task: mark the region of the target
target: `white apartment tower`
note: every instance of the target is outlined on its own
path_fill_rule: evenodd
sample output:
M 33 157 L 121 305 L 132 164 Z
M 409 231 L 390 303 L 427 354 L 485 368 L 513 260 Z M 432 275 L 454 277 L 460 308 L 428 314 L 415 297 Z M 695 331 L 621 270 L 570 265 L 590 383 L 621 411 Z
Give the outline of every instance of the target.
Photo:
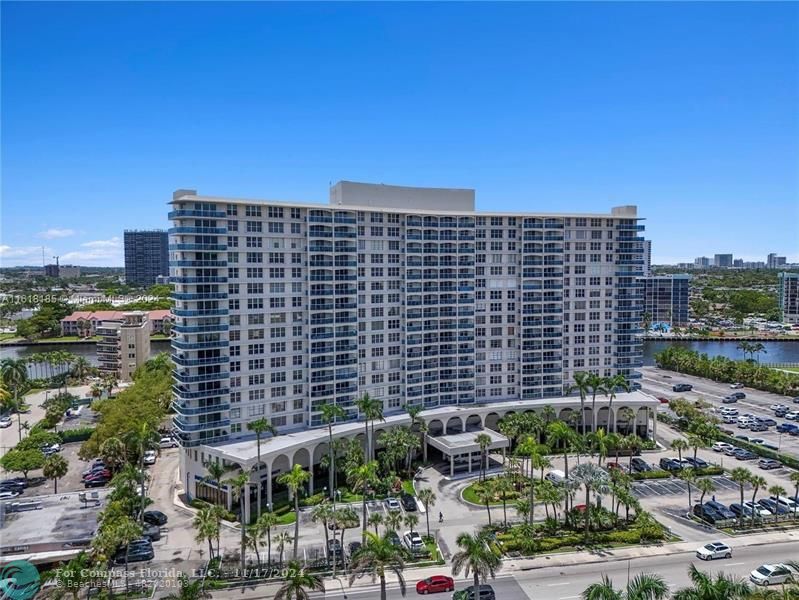
M 173 194 L 170 237 L 170 276 L 175 285 L 173 356 L 175 363 L 175 426 L 183 445 L 189 447 L 252 437 L 245 424 L 265 416 L 282 432 L 320 426 L 319 406 L 333 402 L 343 407 L 352 420 L 359 418 L 355 400 L 365 393 L 382 401 L 387 416 L 408 404 L 427 408 L 563 396 L 577 371 L 592 371 L 604 376 L 621 373 L 633 380 L 642 361 L 640 326 L 642 310 L 643 239 L 635 205 L 619 207 L 606 214 L 475 212 L 474 190 L 418 188 L 339 182 L 331 190 L 329 205 L 203 197 L 193 190 L 178 190 Z

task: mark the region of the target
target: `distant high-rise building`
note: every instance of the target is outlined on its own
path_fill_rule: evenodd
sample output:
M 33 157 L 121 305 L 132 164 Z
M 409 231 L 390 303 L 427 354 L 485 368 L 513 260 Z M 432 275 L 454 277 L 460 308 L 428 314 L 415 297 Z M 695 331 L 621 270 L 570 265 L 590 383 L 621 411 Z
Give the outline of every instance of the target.
M 783 256 L 778 256 L 774 253 L 770 253 L 767 257 L 766 264 L 766 268 L 771 269 L 777 269 L 785 266 L 787 262 L 787 258 Z
M 49 264 L 44 266 L 44 273 L 46 277 L 50 277 L 57 278 L 59 275 L 59 265 L 55 264 Z
M 715 254 L 713 264 L 715 267 L 724 268 L 728 268 L 733 266 L 733 254 Z
M 781 313 L 781 319 L 783 323 L 787 323 L 794 324 L 799 323 L 799 273 L 783 272 L 779 274 L 779 305 Z
M 733 262 L 733 267 L 738 268 L 742 268 L 744 267 L 744 263 L 743 259 L 734 259 Z
M 127 230 L 124 234 L 125 276 L 127 284 L 144 287 L 154 285 L 159 275 L 169 275 L 168 233 L 161 230 L 142 231 Z
M 694 262 L 695 268 L 705 268 L 709 267 L 711 263 L 711 259 L 707 257 L 697 257 Z
M 643 255 L 644 263 L 643 268 L 645 276 L 649 276 L 652 274 L 651 263 L 651 240 L 645 240 L 643 243 Z
M 80 266 L 72 265 L 67 265 L 49 264 L 44 266 L 45 276 L 57 278 L 75 278 L 80 277 L 81 271 Z
M 687 325 L 689 320 L 689 297 L 691 276 L 687 274 L 678 274 L 676 275 L 661 275 L 640 278 L 644 288 L 644 314 L 648 316 L 651 323 L 667 323 L 673 326 L 683 327 Z

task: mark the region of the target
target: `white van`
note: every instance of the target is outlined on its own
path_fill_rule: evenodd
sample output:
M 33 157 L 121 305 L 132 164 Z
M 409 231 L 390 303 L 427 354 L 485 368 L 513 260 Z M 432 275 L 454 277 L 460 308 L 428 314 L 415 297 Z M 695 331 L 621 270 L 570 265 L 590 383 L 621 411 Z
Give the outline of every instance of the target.
M 566 478 L 565 473 L 560 470 L 550 470 L 545 476 L 545 478 L 555 484 L 560 484 L 564 482 Z
M 80 417 L 83 409 L 83 405 L 76 406 L 78 407 L 68 409 L 65 414 L 65 419 L 74 419 Z

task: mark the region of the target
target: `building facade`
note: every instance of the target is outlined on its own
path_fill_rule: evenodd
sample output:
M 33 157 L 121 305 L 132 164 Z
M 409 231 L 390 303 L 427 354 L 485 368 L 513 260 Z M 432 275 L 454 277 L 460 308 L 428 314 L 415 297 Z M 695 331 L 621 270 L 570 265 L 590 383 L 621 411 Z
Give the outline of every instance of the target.
M 642 364 L 641 333 L 643 252 L 640 222 L 635 206 L 620 207 L 602 215 L 477 213 L 472 190 L 443 190 L 339 182 L 331 190 L 331 205 L 249 201 L 199 196 L 194 190 L 178 190 L 173 196 L 170 256 L 175 299 L 173 336 L 175 429 L 184 446 L 224 443 L 251 436 L 245 423 L 265 416 L 282 432 L 321 426 L 319 407 L 330 402 L 342 406 L 351 420 L 360 418 L 355 399 L 366 393 L 382 402 L 385 414 L 400 413 L 405 404 L 431 408 L 561 397 L 577 370 L 640 377 L 634 369 Z
M 694 268 L 708 268 L 711 264 L 711 259 L 708 257 L 697 257 L 694 261 Z
M 689 319 L 689 301 L 691 276 L 686 274 L 644 277 L 640 279 L 643 289 L 643 304 L 644 314 L 651 323 L 667 323 L 672 326 L 683 327 L 688 325 Z
M 787 263 L 787 257 L 783 256 L 779 256 L 775 253 L 771 253 L 767 255 L 766 268 L 771 269 L 777 269 L 785 267 Z
M 651 240 L 645 240 L 643 243 L 643 258 L 644 262 L 643 269 L 643 276 L 649 276 L 652 274 L 651 261 Z
M 125 312 L 121 321 L 105 321 L 97 326 L 97 333 L 100 337 L 97 343 L 97 353 L 100 370 L 105 373 L 114 373 L 119 380 L 124 382 L 132 380 L 132 376 L 136 369 L 148 360 L 150 356 L 150 324 L 147 317 L 147 313 L 141 311 Z
M 714 254 L 713 266 L 721 268 L 731 268 L 733 265 L 733 254 Z
M 125 279 L 127 284 L 144 287 L 154 285 L 157 281 L 158 276 L 169 275 L 169 264 L 168 233 L 160 230 L 143 231 L 135 230 L 125 230 L 124 235 Z
M 799 323 L 799 273 L 791 272 L 783 272 L 779 274 L 779 305 L 781 313 L 781 319 L 783 323 L 795 324 Z

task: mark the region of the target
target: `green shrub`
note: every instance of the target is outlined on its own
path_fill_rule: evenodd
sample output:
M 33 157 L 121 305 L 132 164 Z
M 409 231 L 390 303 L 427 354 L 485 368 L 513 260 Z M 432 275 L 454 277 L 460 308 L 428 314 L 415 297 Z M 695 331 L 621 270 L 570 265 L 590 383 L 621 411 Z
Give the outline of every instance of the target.
M 299 504 L 306 507 L 315 506 L 322 503 L 325 499 L 325 494 L 321 492 L 305 498 L 300 500 Z
M 60 431 L 58 434 L 61 439 L 62 443 L 82 442 L 90 438 L 95 428 L 88 426 L 68 430 Z
M 199 509 L 209 505 L 209 502 L 196 498 L 191 500 L 190 505 L 192 508 Z M 237 516 L 233 513 L 225 510 L 222 515 L 223 519 L 230 522 L 237 522 Z
M 637 480 L 664 479 L 669 478 L 672 476 L 669 472 L 662 470 L 654 470 L 646 472 L 634 472 L 632 475 L 632 479 Z

